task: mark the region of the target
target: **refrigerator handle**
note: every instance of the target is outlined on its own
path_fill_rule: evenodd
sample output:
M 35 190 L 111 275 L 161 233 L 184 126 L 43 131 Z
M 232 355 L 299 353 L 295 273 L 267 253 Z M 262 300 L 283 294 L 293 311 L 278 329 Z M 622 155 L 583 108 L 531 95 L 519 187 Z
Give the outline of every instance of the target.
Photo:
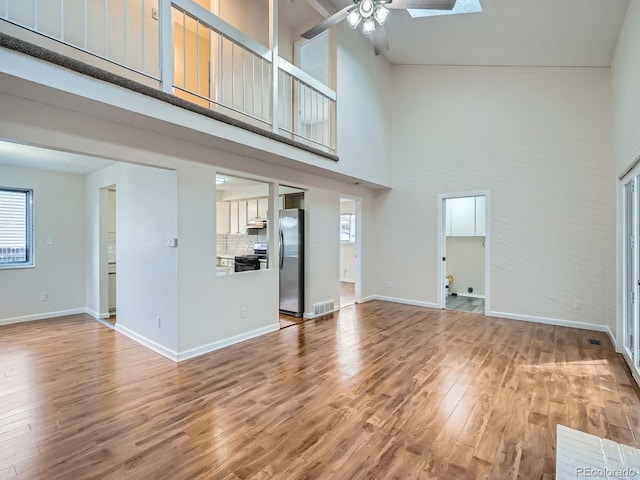
M 280 236 L 279 243 L 279 267 L 281 271 L 283 267 L 284 246 L 284 240 L 282 230 L 280 230 L 279 233 L 279 238 Z

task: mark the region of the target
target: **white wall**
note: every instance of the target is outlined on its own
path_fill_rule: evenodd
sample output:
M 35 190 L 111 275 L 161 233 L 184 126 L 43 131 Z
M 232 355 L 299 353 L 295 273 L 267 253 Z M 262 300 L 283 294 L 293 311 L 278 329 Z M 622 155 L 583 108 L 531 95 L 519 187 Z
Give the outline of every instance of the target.
M 338 168 L 343 173 L 384 185 L 391 184 L 391 117 L 393 93 L 398 87 L 392 83 L 391 66 L 384 57 L 374 55 L 373 48 L 365 36 L 349 27 L 345 21 L 337 27 L 338 39 L 337 64 L 337 92 L 338 96 L 337 115 L 337 152 L 340 157 Z
M 100 212 L 100 189 L 115 184 L 117 191 L 117 234 L 116 249 L 118 274 L 117 289 L 117 327 L 160 347 L 163 352 L 176 352 L 178 347 L 177 266 L 177 249 L 166 247 L 167 239 L 177 237 L 177 187 L 176 172 L 121 163 L 97 171 L 87 176 L 86 188 L 87 208 L 87 226 L 86 235 L 88 247 L 86 266 L 86 285 L 87 307 L 93 314 L 102 313 L 107 303 L 103 301 L 106 290 L 103 283 L 106 266 L 106 255 L 100 248 L 100 222 L 107 212 Z M 160 327 L 156 319 L 161 316 Z
M 484 296 L 485 292 L 484 286 L 485 282 L 484 272 L 485 268 L 485 237 L 477 236 L 450 236 L 446 238 L 446 275 L 453 275 L 454 281 L 449 287 L 449 292 L 454 292 L 463 295 L 469 295 L 468 290 L 469 287 L 473 288 L 472 295 Z
M 613 150 L 615 161 L 615 173 L 619 174 L 640 156 L 640 136 L 638 136 L 638 129 L 640 125 L 640 80 L 640 59 L 639 55 L 640 35 L 640 2 L 630 1 L 623 28 L 619 39 L 611 69 L 611 88 L 613 123 Z
M 35 267 L 22 269 L 0 269 L 0 324 L 66 314 L 83 312 L 85 307 L 84 274 L 85 240 L 84 232 L 85 226 L 85 176 L 26 168 L 0 166 L 0 186 L 34 189 L 34 233 Z M 40 301 L 41 292 L 47 292 L 47 301 Z M 47 236 L 53 237 L 53 245 L 47 245 Z
M 378 295 L 421 301 L 434 306 L 437 302 L 437 209 L 437 194 L 481 190 L 491 191 L 491 308 L 494 312 L 607 325 L 609 312 L 607 253 L 610 227 L 608 187 L 610 149 L 609 132 L 609 71 L 605 69 L 442 67 L 395 66 L 393 80 L 393 191 L 379 195 L 376 290 Z M 574 299 L 582 299 L 582 310 L 573 309 Z

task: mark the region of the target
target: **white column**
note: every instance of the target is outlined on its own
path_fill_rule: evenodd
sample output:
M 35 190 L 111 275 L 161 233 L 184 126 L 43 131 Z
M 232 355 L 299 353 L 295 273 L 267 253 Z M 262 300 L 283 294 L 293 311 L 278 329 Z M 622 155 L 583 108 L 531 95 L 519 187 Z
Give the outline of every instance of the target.
M 269 0 L 269 47 L 272 53 L 272 82 L 271 86 L 272 94 L 271 110 L 272 122 L 272 130 L 277 133 L 279 132 L 278 89 L 278 83 L 279 73 L 278 62 L 279 58 L 278 47 L 278 0 Z
M 161 88 L 164 92 L 173 94 L 173 79 L 174 75 L 173 52 L 172 26 L 171 11 L 171 0 L 159 0 L 158 4 L 159 8 L 159 49 Z

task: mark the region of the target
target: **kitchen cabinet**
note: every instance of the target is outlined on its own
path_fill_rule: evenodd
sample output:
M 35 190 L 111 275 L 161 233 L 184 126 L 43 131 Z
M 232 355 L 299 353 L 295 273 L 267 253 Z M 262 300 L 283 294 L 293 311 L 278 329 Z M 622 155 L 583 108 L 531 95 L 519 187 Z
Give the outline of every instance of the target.
M 447 236 L 485 236 L 485 197 L 463 197 L 459 198 L 447 199 L 446 218 L 446 225 L 445 230 Z
M 247 216 L 247 201 L 245 200 L 237 201 L 238 205 L 238 227 L 237 231 L 231 233 L 241 234 L 246 234 Z
M 476 197 L 476 201 L 475 206 L 476 212 L 475 225 L 476 229 L 475 236 L 485 236 L 485 217 L 486 199 L 483 195 L 482 197 Z
M 258 209 L 258 200 L 256 199 L 248 199 L 247 202 L 247 219 L 249 220 L 253 220 L 259 218 Z
M 258 218 L 262 219 L 266 219 L 268 216 L 268 200 L 267 196 L 262 198 L 258 198 L 257 201 L 257 212 Z
M 229 202 L 216 202 L 216 234 L 230 234 L 230 207 Z
M 237 233 L 239 225 L 238 220 L 238 201 L 230 202 L 229 201 L 230 223 L 230 229 L 229 233 L 233 235 Z

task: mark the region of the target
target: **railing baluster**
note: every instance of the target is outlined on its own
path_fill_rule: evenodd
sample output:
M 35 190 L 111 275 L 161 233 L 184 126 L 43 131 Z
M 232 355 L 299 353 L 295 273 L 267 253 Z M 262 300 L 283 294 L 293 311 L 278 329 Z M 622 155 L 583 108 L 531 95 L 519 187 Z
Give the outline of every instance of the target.
M 64 31 L 64 0 L 60 0 L 60 37 L 64 42 L 64 36 L 65 38 Z
M 187 63 L 186 59 L 187 55 L 187 45 L 186 34 L 187 26 L 186 19 L 186 15 L 183 11 L 183 20 L 182 24 L 183 32 L 183 82 L 182 84 L 186 89 L 187 85 L 187 79 L 186 75 L 187 67 Z
M 200 35 L 199 30 L 200 26 L 200 22 L 196 20 L 196 90 L 199 95 L 201 93 L 200 86 Z
M 34 0 L 34 27 L 37 32 L 38 29 L 38 0 Z
M 84 12 L 84 20 L 83 39 L 84 49 L 87 50 L 87 30 L 88 32 L 87 23 L 88 19 L 87 10 L 87 0 L 84 0 L 83 4 Z
M 124 0 L 124 10 L 123 14 L 124 30 L 124 64 L 128 66 L 129 65 L 128 56 L 128 0 Z
M 141 42 L 141 70 L 146 73 L 145 62 L 145 0 L 141 0 L 141 29 L 142 33 Z
M 109 55 L 108 34 L 108 24 L 109 26 L 108 17 L 108 4 L 109 0 L 105 0 L 104 4 L 105 8 L 104 10 L 105 28 L 104 39 L 105 37 L 105 57 L 109 59 Z

